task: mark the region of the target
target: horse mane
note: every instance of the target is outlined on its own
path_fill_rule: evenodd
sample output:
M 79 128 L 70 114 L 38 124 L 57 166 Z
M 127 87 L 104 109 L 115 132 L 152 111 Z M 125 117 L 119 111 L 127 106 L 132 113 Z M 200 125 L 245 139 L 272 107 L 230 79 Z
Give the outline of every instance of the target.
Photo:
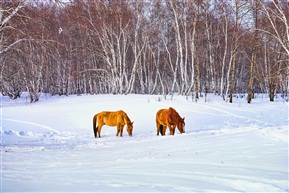
M 130 119 L 126 113 L 125 114 L 127 118 L 128 123 L 132 123 Z
M 121 109 L 121 112 L 125 115 L 127 122 L 128 123 L 132 123 L 130 119 L 127 114 L 123 111 Z

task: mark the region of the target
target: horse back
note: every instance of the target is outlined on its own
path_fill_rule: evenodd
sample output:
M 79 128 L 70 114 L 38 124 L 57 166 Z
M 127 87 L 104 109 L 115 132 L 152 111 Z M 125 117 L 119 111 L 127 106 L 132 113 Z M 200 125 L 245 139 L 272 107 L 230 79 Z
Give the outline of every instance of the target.
M 114 113 L 112 112 L 106 111 L 102 111 L 104 112 L 101 112 L 97 114 L 97 118 L 98 122 L 102 122 L 100 123 L 110 126 L 115 126 L 117 125 Z
M 162 124 L 162 125 L 166 125 L 171 122 L 177 122 L 175 121 L 181 118 L 180 116 L 174 108 L 170 107 L 168 108 L 170 109 L 161 109 L 157 112 L 156 117 L 156 121 Z
M 168 109 L 161 109 L 157 112 L 156 117 L 156 122 L 160 123 L 161 124 L 166 126 L 167 125 L 167 121 Z
M 130 121 L 127 115 L 124 111 L 120 110 L 115 112 L 104 111 L 98 114 L 98 119 L 102 120 L 104 124 L 109 125 L 107 126 L 111 126 L 124 125 L 128 123 L 126 122 L 130 122 Z

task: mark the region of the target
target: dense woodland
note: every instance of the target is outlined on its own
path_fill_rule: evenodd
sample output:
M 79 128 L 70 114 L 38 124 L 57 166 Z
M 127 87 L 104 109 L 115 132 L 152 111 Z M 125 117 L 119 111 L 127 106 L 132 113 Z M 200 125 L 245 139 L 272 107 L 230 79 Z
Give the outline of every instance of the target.
M 2 94 L 15 98 L 19 97 L 22 92 L 28 92 L 32 103 L 38 101 L 40 93 L 44 93 L 64 95 L 77 94 L 97 94 L 102 93 L 125 94 L 132 93 L 169 95 L 173 93 L 193 96 L 196 100 L 200 97 L 200 93 L 214 93 L 231 102 L 234 93 L 248 93 L 248 103 L 255 93 L 268 93 L 272 102 L 277 92 L 287 97 L 289 85 L 289 2 L 285 0 L 168 0 L 79 0 L 61 1 L 1 0 L 0 5 L 0 87 Z

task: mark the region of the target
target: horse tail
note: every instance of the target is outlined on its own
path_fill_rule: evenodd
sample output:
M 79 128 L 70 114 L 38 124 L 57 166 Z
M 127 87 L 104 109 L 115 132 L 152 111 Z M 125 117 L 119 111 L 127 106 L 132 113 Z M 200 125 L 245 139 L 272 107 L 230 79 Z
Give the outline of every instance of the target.
M 95 138 L 97 138 L 98 125 L 96 128 L 96 126 L 97 118 L 98 114 L 96 114 L 93 118 L 93 129 Z
M 163 130 L 164 126 L 163 128 L 163 124 L 162 126 L 161 123 L 159 127 L 161 135 L 164 135 Z

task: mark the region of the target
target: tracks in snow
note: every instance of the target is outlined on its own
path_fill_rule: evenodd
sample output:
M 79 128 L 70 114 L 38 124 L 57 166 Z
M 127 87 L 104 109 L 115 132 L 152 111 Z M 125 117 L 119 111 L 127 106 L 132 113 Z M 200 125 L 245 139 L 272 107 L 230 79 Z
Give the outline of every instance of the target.
M 32 122 L 27 121 L 23 121 L 14 119 L 4 119 L 6 118 L 2 119 L 2 120 L 14 122 L 25 124 L 31 125 L 34 126 L 43 128 L 56 133 L 58 133 L 60 132 L 48 126 Z
M 224 110 L 220 109 L 219 108 L 206 105 L 202 104 L 198 104 L 201 106 L 205 108 L 214 110 L 237 118 L 243 119 L 250 122 L 257 122 L 263 124 L 265 124 L 267 126 L 271 126 L 272 124 L 266 121 L 264 121 L 257 119 L 244 116 Z M 240 110 L 246 112 L 253 112 L 255 111 L 249 110 L 244 110 L 232 107 L 231 108 L 231 109 Z M 224 108 L 224 106 L 220 106 L 220 108 Z

